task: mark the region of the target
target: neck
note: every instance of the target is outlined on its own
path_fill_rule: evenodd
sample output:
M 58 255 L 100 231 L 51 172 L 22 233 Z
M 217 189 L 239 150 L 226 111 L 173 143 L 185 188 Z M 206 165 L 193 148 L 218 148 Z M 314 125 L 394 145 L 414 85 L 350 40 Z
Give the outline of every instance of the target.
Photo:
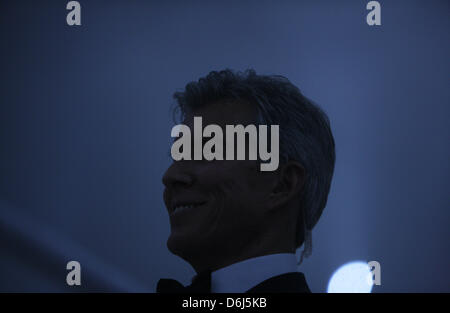
M 252 258 L 267 255 L 281 253 L 295 253 L 296 249 L 292 239 L 292 234 L 288 237 L 289 241 L 278 228 L 276 231 L 266 231 L 262 234 L 250 240 L 244 241 L 239 245 L 233 243 L 232 249 L 219 249 L 215 251 L 209 251 L 207 256 L 203 255 L 197 258 L 188 261 L 198 274 L 207 270 L 211 271 L 215 271 L 226 266 Z

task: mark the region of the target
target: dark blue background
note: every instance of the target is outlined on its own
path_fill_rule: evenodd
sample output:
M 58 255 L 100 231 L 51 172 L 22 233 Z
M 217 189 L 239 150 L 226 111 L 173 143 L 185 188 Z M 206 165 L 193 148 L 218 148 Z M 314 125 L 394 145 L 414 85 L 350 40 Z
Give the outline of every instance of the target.
M 450 291 L 449 212 L 449 60 L 449 1 L 381 1 L 381 27 L 366 25 L 366 1 L 82 1 L 82 26 L 69 27 L 66 23 L 66 1 L 0 1 L 0 70 L 0 291 L 70 291 L 83 290 L 154 291 L 157 278 L 174 277 L 187 284 L 194 272 L 190 266 L 168 252 L 165 245 L 169 232 L 169 224 L 162 198 L 161 177 L 169 163 L 172 93 L 212 70 L 255 68 L 258 73 L 284 75 L 324 108 L 330 118 L 337 146 L 337 163 L 328 205 L 313 233 L 313 255 L 298 269 L 304 272 L 313 292 L 324 292 L 332 272 L 344 263 L 354 260 L 376 260 L 381 263 L 382 284 L 373 291 L 392 292 Z M 82 264 L 82 287 L 66 287 L 65 264 L 75 259 Z

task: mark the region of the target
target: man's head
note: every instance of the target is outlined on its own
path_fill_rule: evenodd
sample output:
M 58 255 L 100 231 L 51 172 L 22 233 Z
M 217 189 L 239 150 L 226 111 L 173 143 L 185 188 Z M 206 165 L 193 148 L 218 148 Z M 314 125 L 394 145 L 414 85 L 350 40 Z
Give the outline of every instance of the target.
M 310 232 L 318 220 L 326 204 L 335 162 L 334 142 L 326 115 L 315 105 L 301 94 L 299 90 L 286 79 L 280 76 L 261 76 L 250 70 L 240 74 L 226 70 L 211 73 L 195 82 L 188 83 L 184 92 L 178 92 L 174 94 L 184 124 L 193 129 L 193 116 L 201 116 L 204 125 L 215 124 L 225 129 L 225 125 L 279 125 L 279 147 L 280 163 L 278 168 L 271 172 L 260 171 L 260 160 L 187 160 L 175 161 L 164 174 L 163 181 L 165 186 L 164 199 L 170 216 L 171 232 L 167 244 L 170 251 L 186 260 L 198 271 L 207 269 L 214 270 L 244 259 L 272 253 L 293 252 L 310 238 Z

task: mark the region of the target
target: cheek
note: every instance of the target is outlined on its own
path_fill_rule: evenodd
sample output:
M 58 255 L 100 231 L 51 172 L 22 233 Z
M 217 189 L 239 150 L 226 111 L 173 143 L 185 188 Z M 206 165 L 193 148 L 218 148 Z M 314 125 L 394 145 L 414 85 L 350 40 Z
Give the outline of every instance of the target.
M 227 181 L 223 181 L 218 185 L 214 193 L 214 197 L 219 207 L 224 210 L 223 214 L 224 218 L 226 217 L 227 221 L 233 223 L 238 223 L 238 220 L 246 220 L 257 217 L 258 209 L 261 204 L 261 193 L 252 185 L 247 181 L 247 177 L 235 177 Z
M 256 203 L 261 204 L 267 194 L 268 184 L 265 180 L 263 175 L 257 171 L 256 166 L 254 162 L 242 161 L 213 161 L 205 164 L 198 170 L 198 182 L 204 192 L 210 195 L 216 203 L 218 205 L 222 204 L 226 207 L 235 207 L 241 209 L 242 206 L 250 208 Z

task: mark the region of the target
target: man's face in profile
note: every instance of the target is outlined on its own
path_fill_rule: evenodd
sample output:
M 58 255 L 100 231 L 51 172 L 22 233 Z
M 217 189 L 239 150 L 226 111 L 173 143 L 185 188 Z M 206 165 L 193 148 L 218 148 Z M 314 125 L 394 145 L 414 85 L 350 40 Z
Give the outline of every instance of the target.
M 268 210 L 270 204 L 269 197 L 273 183 L 273 173 L 260 171 L 259 162 L 250 160 L 246 156 L 246 160 L 198 160 L 192 161 L 188 160 L 174 161 L 164 174 L 163 182 L 166 187 L 164 193 L 164 200 L 170 217 L 171 233 L 167 242 L 168 250 L 193 264 L 199 260 L 220 259 L 226 262 L 227 258 L 238 255 L 250 245 L 254 246 L 265 227 L 270 221 Z M 203 120 L 203 127 L 210 124 L 217 124 L 225 131 L 225 125 L 247 124 L 255 124 L 256 109 L 248 104 L 229 102 L 219 102 L 197 109 L 182 122 L 191 129 L 191 137 L 194 133 L 193 122 L 193 116 L 201 116 Z

